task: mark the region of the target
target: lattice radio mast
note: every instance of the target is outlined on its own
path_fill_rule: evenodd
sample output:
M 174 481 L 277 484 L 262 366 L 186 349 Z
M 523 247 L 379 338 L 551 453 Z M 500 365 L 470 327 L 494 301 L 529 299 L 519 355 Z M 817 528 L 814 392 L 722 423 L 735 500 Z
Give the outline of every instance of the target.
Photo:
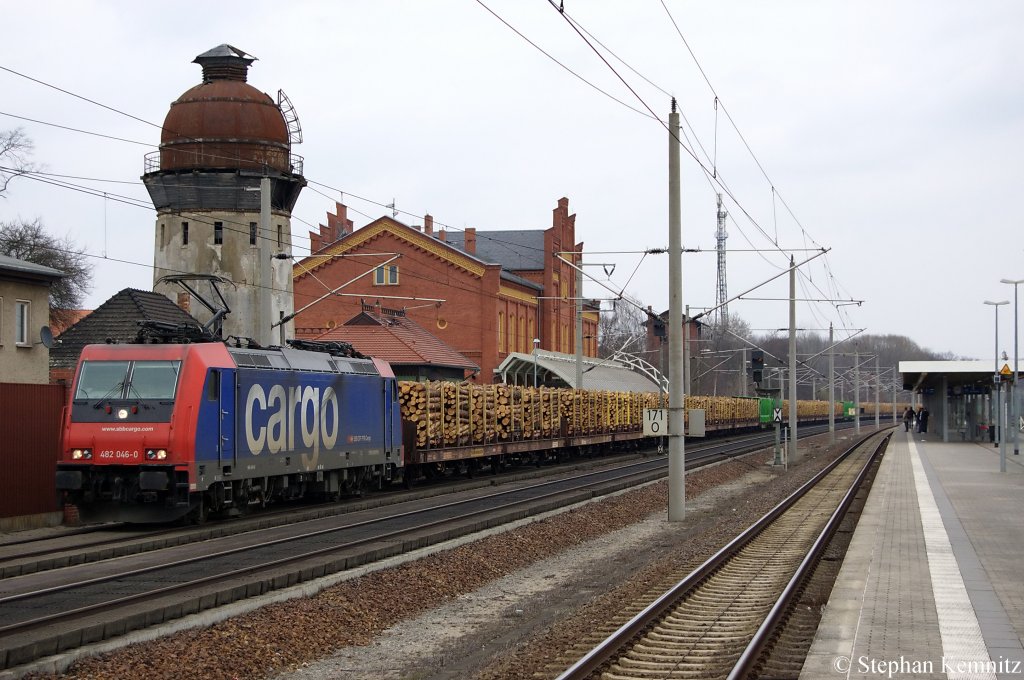
M 727 237 L 726 222 L 727 213 L 723 206 L 722 196 L 720 192 L 717 196 L 717 229 L 716 233 L 717 247 L 717 284 L 716 305 L 723 305 L 716 310 L 716 317 L 718 324 L 723 327 L 728 327 L 728 318 L 727 307 L 724 303 L 728 300 L 726 273 L 726 241 Z

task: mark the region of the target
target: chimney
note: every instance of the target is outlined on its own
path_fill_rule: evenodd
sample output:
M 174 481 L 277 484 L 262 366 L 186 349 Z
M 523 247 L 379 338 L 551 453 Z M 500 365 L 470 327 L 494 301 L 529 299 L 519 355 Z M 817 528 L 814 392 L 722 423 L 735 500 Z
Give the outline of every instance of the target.
M 443 242 L 446 242 L 446 230 L 442 229 L 438 231 L 438 239 Z
M 475 255 L 476 253 L 476 229 L 467 227 L 464 232 L 464 248 L 465 252 Z
M 191 297 L 188 292 L 179 292 L 177 295 L 177 306 L 185 312 L 190 314 L 190 309 Z
M 433 233 L 433 217 L 429 214 L 424 215 L 424 221 L 423 230 L 425 234 L 432 235 Z
M 222 44 L 196 57 L 192 62 L 201 65 L 203 72 L 203 84 L 219 80 L 228 80 L 246 82 L 248 67 L 256 58 L 233 46 L 226 44 Z

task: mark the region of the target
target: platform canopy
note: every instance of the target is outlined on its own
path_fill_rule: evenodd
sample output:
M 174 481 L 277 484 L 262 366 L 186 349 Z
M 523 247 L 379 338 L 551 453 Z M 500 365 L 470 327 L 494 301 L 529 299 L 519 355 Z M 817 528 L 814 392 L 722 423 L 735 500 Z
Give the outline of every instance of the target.
M 955 391 L 983 393 L 994 384 L 994 378 L 997 368 L 994 360 L 969 361 L 899 361 L 899 370 L 902 375 L 904 389 L 921 393 L 941 389 L 944 376 L 946 380 L 946 385 Z M 1012 360 L 1002 360 L 998 361 L 998 369 L 1005 372 L 1012 379 Z
M 615 360 L 583 357 L 583 389 L 637 392 L 659 392 L 658 384 L 652 379 Z M 536 354 L 537 384 L 550 387 L 575 387 L 576 355 L 539 350 Z M 495 371 L 502 381 L 509 384 L 534 385 L 535 354 L 510 353 Z

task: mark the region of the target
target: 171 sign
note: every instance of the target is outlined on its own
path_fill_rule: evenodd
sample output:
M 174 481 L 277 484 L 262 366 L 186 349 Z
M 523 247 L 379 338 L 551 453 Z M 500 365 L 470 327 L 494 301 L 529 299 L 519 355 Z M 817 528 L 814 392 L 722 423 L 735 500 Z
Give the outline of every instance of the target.
M 644 436 L 668 436 L 667 409 L 644 409 L 643 430 Z

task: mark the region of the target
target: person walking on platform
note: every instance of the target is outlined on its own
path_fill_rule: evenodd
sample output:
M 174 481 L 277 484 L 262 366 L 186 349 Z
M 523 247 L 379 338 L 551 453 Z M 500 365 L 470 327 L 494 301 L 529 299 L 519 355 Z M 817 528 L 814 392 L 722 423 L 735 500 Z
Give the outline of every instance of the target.
M 929 413 L 925 407 L 921 406 L 917 414 L 918 426 L 918 433 L 927 433 L 927 426 L 929 415 Z
M 905 426 L 905 431 L 908 432 L 910 431 L 915 419 L 915 415 L 912 407 L 908 407 L 903 415 L 903 419 Z

